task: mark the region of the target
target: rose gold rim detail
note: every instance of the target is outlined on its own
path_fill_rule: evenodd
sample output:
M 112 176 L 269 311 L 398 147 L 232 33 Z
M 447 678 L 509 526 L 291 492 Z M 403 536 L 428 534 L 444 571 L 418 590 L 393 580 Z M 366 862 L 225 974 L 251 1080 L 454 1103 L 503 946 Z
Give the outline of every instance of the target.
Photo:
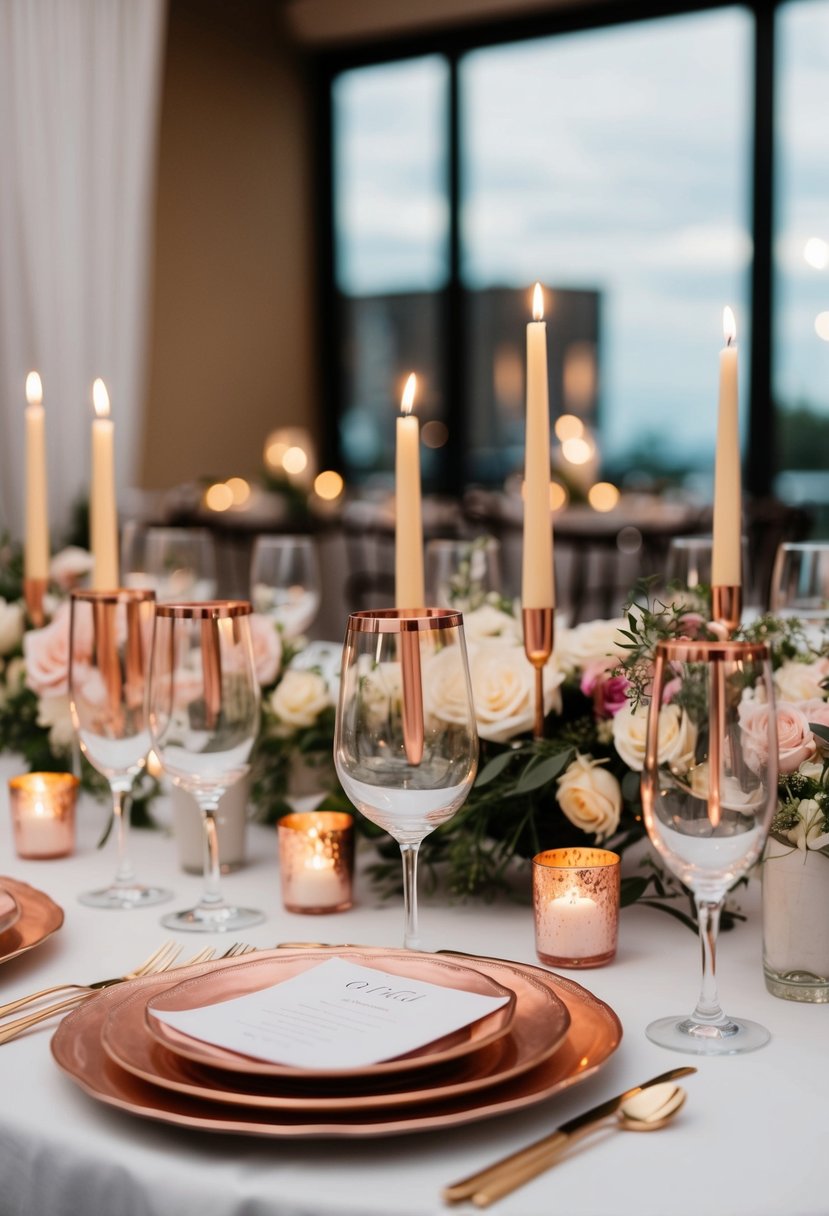
M 734 662 L 762 662 L 769 658 L 768 646 L 764 643 L 733 641 L 703 641 L 672 640 L 658 642 L 656 655 L 668 663 L 679 662 L 706 662 L 714 660 Z
M 155 601 L 155 591 L 151 589 L 117 588 L 117 589 L 100 591 L 84 589 L 74 590 L 70 593 L 71 599 L 96 604 L 141 603 Z
M 156 604 L 156 617 L 169 618 L 207 620 L 225 619 L 246 616 L 252 614 L 252 606 L 249 601 L 235 600 L 215 600 L 211 601 Z
M 619 865 L 621 860 L 620 855 L 609 850 L 590 848 L 583 848 L 576 846 L 543 851 L 532 858 L 533 865 L 548 869 L 573 870 L 584 870 L 596 868 L 604 868 Z M 578 858 L 568 863 L 562 859 L 569 854 L 579 854 Z
M 421 608 L 419 609 L 392 609 L 370 610 L 353 613 L 349 616 L 347 628 L 351 632 L 391 633 L 411 632 L 453 628 L 463 625 L 462 613 L 440 608 Z

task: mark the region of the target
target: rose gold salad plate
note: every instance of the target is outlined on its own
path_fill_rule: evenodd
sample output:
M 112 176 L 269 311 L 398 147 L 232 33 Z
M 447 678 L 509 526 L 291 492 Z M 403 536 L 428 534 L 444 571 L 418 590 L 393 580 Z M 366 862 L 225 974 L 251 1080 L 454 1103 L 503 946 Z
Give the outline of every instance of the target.
M 164 1048 L 147 1033 L 144 1012 L 174 993 L 168 976 L 141 990 L 112 1010 L 102 1028 L 102 1043 L 107 1054 L 126 1071 L 161 1087 L 210 1101 L 275 1110 L 346 1112 L 355 1109 L 386 1109 L 425 1104 L 489 1088 L 529 1070 L 558 1050 L 567 1032 L 570 1020 L 566 1007 L 549 986 L 530 975 L 515 975 L 509 978 L 515 995 L 516 1014 L 509 1032 L 450 1066 L 432 1072 L 402 1073 L 372 1079 L 370 1068 L 342 1081 L 341 1075 L 294 1070 L 294 1080 L 236 1073 L 201 1066 Z M 233 968 L 234 988 L 246 984 L 245 967 Z
M 4 929 L 0 929 L 0 963 L 6 962 L 42 943 L 63 924 L 64 916 L 63 910 L 44 893 L 19 880 L 3 876 L 0 880 L 0 894 L 7 894 L 17 907 L 17 915 Z
M 575 982 L 528 965 L 476 957 L 475 968 L 504 986 L 516 986 L 519 979 L 531 977 L 561 1000 L 570 1015 L 570 1024 L 561 1047 L 545 1060 L 520 1075 L 490 1088 L 432 1100 L 415 1107 L 364 1107 L 358 1094 L 353 1097 L 348 1109 L 339 1113 L 247 1108 L 233 1103 L 215 1102 L 161 1088 L 126 1071 L 108 1056 L 101 1041 L 104 1027 L 118 1006 L 142 989 L 147 990 L 163 982 L 154 976 L 108 989 L 67 1017 L 52 1039 L 52 1052 L 60 1068 L 90 1096 L 106 1104 L 155 1121 L 223 1133 L 240 1133 L 275 1138 L 362 1138 L 433 1130 L 477 1121 L 525 1108 L 549 1098 L 595 1073 L 617 1049 L 622 1035 L 621 1024 L 612 1009 Z M 193 974 L 206 973 L 205 965 L 193 969 Z
M 478 1050 L 506 1034 L 515 1016 L 515 993 L 463 962 L 423 953 L 382 948 L 337 948 L 299 952 L 281 949 L 275 954 L 259 957 L 239 967 L 216 969 L 200 977 L 178 983 L 146 1002 L 146 1029 L 156 1041 L 174 1053 L 202 1065 L 254 1076 L 316 1081 L 323 1077 L 376 1079 L 380 1076 L 433 1068 Z M 508 1003 L 473 1024 L 407 1055 L 365 1067 L 336 1070 L 311 1070 L 252 1058 L 192 1037 L 155 1017 L 154 1012 L 189 1010 L 230 1000 L 288 980 L 336 956 L 395 975 L 487 996 L 509 996 Z
M 18 904 L 14 897 L 6 890 L 0 887 L 0 935 L 16 923 L 20 915 L 20 909 Z

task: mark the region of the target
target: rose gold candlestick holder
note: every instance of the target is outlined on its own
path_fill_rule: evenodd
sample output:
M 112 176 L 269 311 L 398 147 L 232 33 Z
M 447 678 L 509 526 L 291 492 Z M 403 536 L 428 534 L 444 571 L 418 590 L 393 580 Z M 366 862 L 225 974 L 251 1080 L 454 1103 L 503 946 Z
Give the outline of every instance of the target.
M 48 585 L 48 580 L 44 578 L 36 578 L 24 577 L 23 583 L 24 599 L 28 616 L 35 628 L 41 628 L 45 622 L 45 615 L 43 605 Z
M 742 602 L 743 594 L 741 585 L 713 585 L 712 590 L 712 622 L 725 632 L 725 640 L 732 638 L 740 623 L 742 614 Z
M 535 696 L 534 737 L 539 739 L 544 737 L 544 713 L 543 670 L 553 651 L 554 629 L 554 608 L 527 608 L 522 610 L 522 616 L 525 654 L 535 670 Z

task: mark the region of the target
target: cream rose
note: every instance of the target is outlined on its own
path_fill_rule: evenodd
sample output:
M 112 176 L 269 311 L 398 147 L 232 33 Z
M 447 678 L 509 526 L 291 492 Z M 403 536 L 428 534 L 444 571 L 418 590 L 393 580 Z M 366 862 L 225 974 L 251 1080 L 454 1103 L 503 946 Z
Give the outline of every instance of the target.
M 24 630 L 24 611 L 21 604 L 13 602 L 9 603 L 0 597 L 0 655 L 7 655 L 18 647 L 22 639 Z
M 74 735 L 74 728 L 72 720 L 68 695 L 51 695 L 42 697 L 38 706 L 38 725 L 49 728 L 49 740 L 51 748 L 57 752 L 67 752 L 73 743 Z
M 615 776 L 602 767 L 605 761 L 597 761 L 589 756 L 578 755 L 557 780 L 557 800 L 564 814 L 572 824 L 586 833 L 595 835 L 597 843 L 613 833 L 618 826 L 622 807 L 622 795 L 619 783 Z
M 625 640 L 620 634 L 619 629 L 628 629 L 628 622 L 623 618 L 607 620 L 598 620 L 583 623 L 571 629 L 560 630 L 556 643 L 556 655 L 561 667 L 568 671 L 582 670 L 590 663 L 610 656 L 620 658 L 624 653 L 621 647 Z
M 815 743 L 806 717 L 797 706 L 782 701 L 777 703 L 776 722 L 779 772 L 784 774 L 796 771 L 800 764 L 811 757 L 815 750 Z M 743 755 L 747 764 L 752 771 L 759 774 L 767 765 L 769 754 L 769 706 L 753 700 L 743 699 L 738 707 Z
M 487 638 L 500 638 L 517 643 L 522 642 L 522 631 L 518 620 L 513 616 L 489 604 L 485 604 L 472 611 L 464 613 L 464 631 L 467 642 L 475 642 Z
M 270 618 L 254 612 L 250 617 L 250 628 L 256 676 L 260 686 L 266 686 L 274 682 L 279 673 L 282 656 L 282 642 L 278 629 Z
M 774 672 L 773 681 L 778 700 L 793 703 L 812 700 L 823 700 L 824 691 L 821 685 L 829 673 L 829 659 L 820 659 L 812 663 L 804 663 L 791 660 L 786 661 Z
M 658 764 L 668 764 L 673 772 L 686 772 L 693 762 L 697 736 L 696 729 L 685 711 L 674 703 L 660 708 L 658 730 Z M 629 704 L 620 710 L 613 719 L 613 741 L 617 751 L 625 763 L 634 771 L 643 771 L 646 751 L 648 710 L 641 704 L 635 709 Z
M 272 694 L 270 700 L 270 707 L 278 719 L 285 724 L 296 728 L 313 726 L 321 712 L 331 704 L 330 698 L 325 680 L 318 672 L 288 669 Z
M 785 832 L 786 838 L 800 850 L 804 852 L 811 849 L 818 850 L 829 844 L 829 833 L 823 832 L 824 820 L 824 813 L 817 801 L 813 799 L 804 799 L 799 802 L 797 810 L 799 821 L 793 828 Z

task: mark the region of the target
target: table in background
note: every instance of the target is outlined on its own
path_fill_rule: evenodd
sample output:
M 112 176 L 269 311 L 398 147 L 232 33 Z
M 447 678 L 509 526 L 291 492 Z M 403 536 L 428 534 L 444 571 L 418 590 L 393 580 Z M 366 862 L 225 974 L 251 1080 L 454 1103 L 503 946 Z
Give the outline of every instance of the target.
M 504 1216 L 700 1216 L 818 1216 L 829 1211 L 823 1152 L 829 1102 L 829 1008 L 779 1001 L 765 992 L 760 962 L 759 883 L 742 900 L 750 921 L 722 938 L 720 975 L 725 1007 L 765 1023 L 775 1036 L 768 1048 L 743 1057 L 699 1061 L 662 1050 L 647 1042 L 642 1029 L 654 1016 L 690 1011 L 698 989 L 698 946 L 688 930 L 660 912 L 636 907 L 623 911 L 618 959 L 598 971 L 566 972 L 615 1008 L 626 1030 L 620 1049 L 598 1074 L 573 1089 L 526 1111 L 435 1133 L 361 1140 L 283 1141 L 200 1133 L 146 1121 L 92 1101 L 59 1071 L 49 1052 L 50 1025 L 0 1048 L 0 1216 L 296 1216 L 432 1216 L 450 1211 L 440 1200 L 440 1187 L 549 1131 L 562 1121 L 630 1085 L 684 1062 L 698 1063 L 699 1074 L 687 1080 L 688 1102 L 674 1125 L 654 1135 L 606 1134 L 495 1207 Z M 0 968 L 0 999 L 6 1000 L 54 982 L 97 979 L 136 964 L 169 935 L 159 927 L 159 908 L 108 913 L 79 905 L 77 893 L 110 876 L 115 853 L 93 847 L 106 810 L 83 799 L 78 854 L 71 859 L 27 863 L 14 857 L 5 794 L 0 823 L 0 871 L 47 891 L 66 911 L 65 925 L 50 941 Z M 301 917 L 281 910 L 274 829 L 250 828 L 249 865 L 225 879 L 228 896 L 265 909 L 267 921 L 245 937 L 262 949 L 285 939 L 398 945 L 403 913 L 398 901 L 379 905 L 365 879 L 357 885 L 358 906 L 336 917 Z M 535 963 L 531 910 L 506 902 L 449 906 L 438 898 L 422 901 L 424 949 L 453 948 Z M 174 843 L 160 833 L 135 833 L 135 859 L 141 874 L 174 888 L 179 906 L 194 902 L 200 881 L 177 870 Z M 222 938 L 179 934 L 186 957 L 207 943 L 222 947 Z M 2 786 L 18 767 L 5 758 L 0 764 Z

